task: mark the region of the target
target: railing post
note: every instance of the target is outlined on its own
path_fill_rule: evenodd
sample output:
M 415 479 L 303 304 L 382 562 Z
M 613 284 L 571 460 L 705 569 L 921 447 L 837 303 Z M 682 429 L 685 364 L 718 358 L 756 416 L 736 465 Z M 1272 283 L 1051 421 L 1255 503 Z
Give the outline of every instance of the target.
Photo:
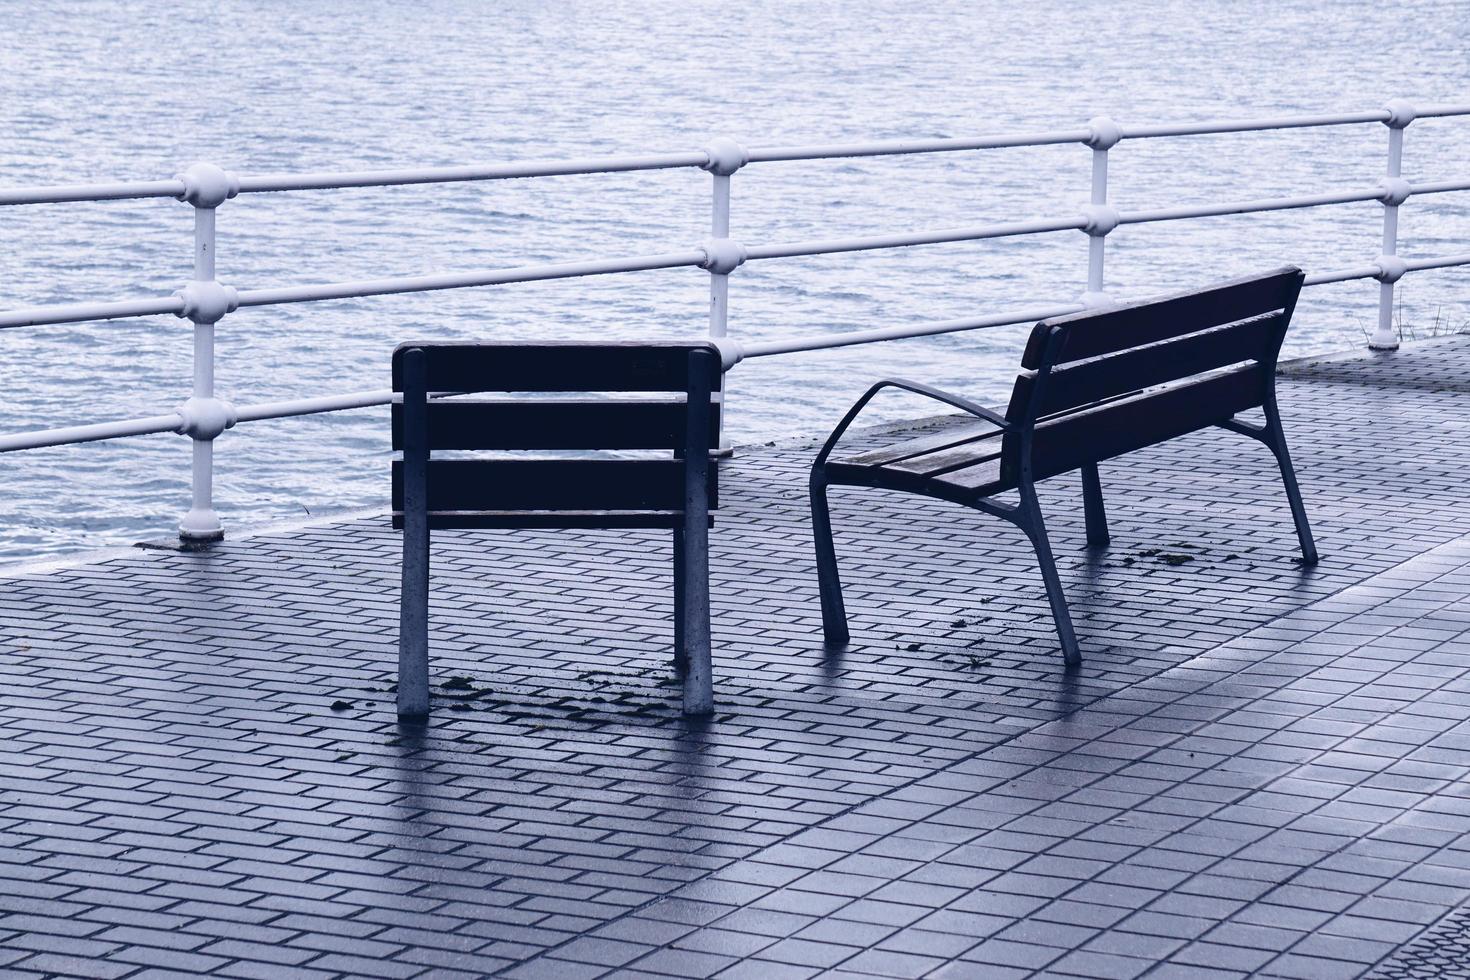
M 711 243 L 729 242 L 730 218 L 730 176 L 748 161 L 748 153 L 741 145 L 727 138 L 716 138 L 706 149 L 709 160 L 702 168 L 712 174 Z M 708 262 L 704 267 L 710 272 L 710 302 L 708 336 L 717 341 L 728 335 L 728 277 L 730 269 L 721 272 Z M 712 455 L 722 459 L 733 454 L 733 448 L 725 431 L 726 410 L 724 380 L 722 375 L 718 399 L 720 407 L 718 444 Z
M 1380 282 L 1378 326 L 1369 343 L 1370 349 L 1388 351 L 1399 348 L 1399 339 L 1394 330 L 1393 315 L 1395 284 L 1406 272 L 1403 260 L 1397 257 L 1398 208 L 1411 194 L 1411 185 L 1401 177 L 1404 129 L 1415 119 L 1415 109 L 1404 100 L 1393 100 L 1385 108 L 1390 113 L 1385 123 L 1389 129 L 1387 172 L 1380 201 L 1384 204 L 1384 211 L 1381 254 L 1376 263 L 1380 271 L 1375 278 Z
M 238 305 L 236 291 L 215 281 L 216 207 L 239 192 L 238 178 L 210 164 L 197 163 L 180 176 L 186 188 L 180 199 L 194 207 L 194 268 L 192 281 L 176 294 L 185 301 L 180 315 L 193 322 L 193 381 L 191 397 L 178 409 L 181 420 L 179 432 L 192 438 L 192 505 L 179 523 L 179 538 L 184 545 L 197 545 L 220 540 L 225 535 L 212 501 L 213 463 L 213 440 L 238 419 L 234 406 L 214 397 L 214 353 L 215 323 Z
M 1108 117 L 1098 116 L 1089 121 L 1090 135 L 1085 144 L 1092 148 L 1091 194 L 1084 231 L 1089 237 L 1089 255 L 1087 288 L 1080 300 L 1089 309 L 1108 305 L 1104 282 L 1105 238 L 1117 226 L 1119 217 L 1117 210 L 1108 206 L 1108 151 L 1122 139 L 1121 128 Z

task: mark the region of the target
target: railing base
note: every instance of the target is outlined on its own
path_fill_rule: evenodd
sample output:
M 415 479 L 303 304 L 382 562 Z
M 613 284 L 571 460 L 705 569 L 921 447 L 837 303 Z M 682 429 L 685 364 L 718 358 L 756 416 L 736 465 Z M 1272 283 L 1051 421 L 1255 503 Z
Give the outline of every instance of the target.
M 205 545 L 223 540 L 224 530 L 217 514 L 207 503 L 210 493 L 210 467 L 212 452 L 212 442 L 196 441 L 194 445 L 194 482 L 195 504 L 182 518 L 178 526 L 178 535 L 181 543 Z M 200 504 L 201 497 L 206 503 Z
M 1383 352 L 1396 351 L 1400 348 L 1400 344 L 1397 340 L 1390 343 L 1385 343 L 1370 341 L 1368 345 L 1368 350 Z
M 205 533 L 179 533 L 179 541 L 182 546 L 206 545 L 222 541 L 225 536 L 223 530 Z

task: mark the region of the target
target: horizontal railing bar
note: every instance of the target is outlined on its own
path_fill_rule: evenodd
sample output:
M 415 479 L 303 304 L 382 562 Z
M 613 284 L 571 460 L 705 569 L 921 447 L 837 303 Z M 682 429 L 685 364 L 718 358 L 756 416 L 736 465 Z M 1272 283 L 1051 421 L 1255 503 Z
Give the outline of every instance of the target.
M 826 349 L 1040 321 L 1055 316 L 1067 315 L 1087 309 L 1083 304 L 1075 303 L 1032 308 L 984 317 L 951 319 L 907 326 L 821 335 L 795 339 L 741 345 L 742 358 L 750 358 Z M 175 413 L 137 419 L 96 423 L 0 436 L 0 453 L 20 450 L 163 432 L 177 432 L 183 425 L 182 415 Z M 390 404 L 402 396 L 385 389 L 256 404 L 236 409 L 236 423 L 309 415 Z M 1379 276 L 1380 270 L 1377 264 L 1307 276 L 1303 284 L 1310 286 Z M 1446 256 L 1405 259 L 1406 269 L 1413 271 L 1470 264 L 1470 252 Z M 430 397 L 449 397 L 457 392 L 435 392 Z
M 1014 222 L 926 232 L 793 242 L 747 247 L 747 258 L 752 260 L 836 253 L 966 241 L 1084 228 L 1085 216 L 1067 219 L 1048 219 L 1026 222 Z
M 272 402 L 240 407 L 236 412 L 237 423 L 300 416 L 392 404 L 402 400 L 402 394 L 388 389 L 381 389 L 310 398 Z M 428 392 L 429 399 L 454 397 L 466 393 L 456 391 Z
M 797 145 L 753 148 L 748 151 L 748 163 L 934 153 L 982 149 L 1051 145 L 1086 141 L 1091 136 L 1088 129 L 964 138 L 900 139 L 836 144 Z
M 97 321 L 128 317 L 167 314 L 182 314 L 185 305 L 182 299 L 171 296 L 162 298 L 153 298 L 106 302 L 83 303 L 26 308 L 0 312 L 0 328 L 5 328 L 64 323 Z
M 963 318 L 891 328 L 828 334 L 796 339 L 742 345 L 743 356 L 748 358 L 857 345 L 867 343 L 903 339 L 1044 320 L 1049 317 L 1079 312 L 1086 308 L 1081 304 L 1075 303 L 1034 308 L 977 318 Z
M 240 193 L 285 191 L 480 181 L 519 178 L 641 171 L 705 166 L 709 160 L 708 152 L 701 150 L 689 152 L 556 160 L 533 160 L 477 166 L 453 166 L 366 171 L 355 171 L 245 176 L 240 177 Z
M 1412 192 L 1415 195 L 1430 193 L 1470 190 L 1470 180 L 1451 180 L 1424 182 L 1415 182 L 1411 184 Z
M 1415 118 L 1443 117 L 1465 115 L 1470 115 L 1470 103 L 1465 104 L 1452 104 L 1421 106 L 1415 106 Z
M 1183 123 L 1121 126 L 1123 139 L 1149 138 L 1302 128 L 1382 122 L 1389 120 L 1390 114 L 1386 109 L 1352 113 L 1321 114 Z
M 1352 269 L 1335 271 L 1306 276 L 1303 283 L 1304 286 L 1312 286 L 1375 277 L 1379 275 L 1381 271 L 1377 265 L 1368 265 Z
M 53 446 L 65 445 L 162 432 L 177 432 L 183 424 L 182 415 L 176 413 L 137 419 L 88 424 L 0 436 L 0 453 Z
M 184 424 L 181 414 L 176 413 L 136 419 L 104 422 L 0 436 L 0 453 L 163 432 L 178 432 Z M 301 416 L 389 404 L 401 400 L 401 394 L 386 389 L 265 403 L 241 407 L 236 412 L 236 423 Z M 429 398 L 451 397 L 458 392 L 431 392 Z
M 1141 211 L 1121 212 L 1119 218 L 1119 224 L 1132 224 L 1234 214 L 1252 213 L 1313 207 L 1344 203 L 1379 200 L 1384 192 L 1380 187 L 1357 191 L 1346 191 L 1292 198 L 1280 198 L 1219 205 L 1197 205 Z
M 652 254 L 615 259 L 536 265 L 486 271 L 453 273 L 247 290 L 238 292 L 239 306 L 259 306 L 515 283 L 701 265 L 707 259 L 703 249 L 685 252 Z
M 79 202 L 161 197 L 181 198 L 186 189 L 182 180 L 167 180 L 45 186 L 25 189 L 0 189 L 0 206 L 10 205 Z
M 788 341 L 775 341 L 743 345 L 742 354 L 747 358 L 838 347 L 1030 322 L 1038 322 L 1049 317 L 1072 314 L 1087 309 L 1082 303 L 1049 307 L 1044 307 L 978 318 L 963 318 L 929 323 L 913 326 L 830 334 Z M 1316 274 L 1305 278 L 1304 285 L 1310 286 L 1379 276 L 1381 271 L 1376 264 L 1350 269 Z M 1408 270 L 1417 270 L 1470 264 L 1470 253 L 1443 257 L 1405 260 Z
M 1405 259 L 1405 266 L 1410 271 L 1449 267 L 1470 264 L 1470 253 L 1460 253 L 1462 254 L 1431 258 Z
M 707 166 L 710 158 L 707 150 L 547 160 L 514 161 L 509 163 L 355 171 L 250 175 L 239 177 L 239 193 L 463 182 L 532 177 L 627 172 Z M 877 140 L 861 142 L 759 147 L 748 150 L 748 162 L 763 162 L 917 154 L 1086 142 L 1093 136 L 1089 128 L 1058 131 L 1007 134 L 973 137 Z M 1122 139 L 1197 135 L 1383 122 L 1390 118 L 1387 109 L 1352 113 L 1320 114 L 1197 122 L 1120 126 Z M 0 189 L 0 206 L 182 196 L 186 189 L 181 179 L 61 185 L 24 189 Z M 1415 107 L 1415 118 L 1470 115 L 1470 104 Z
M 676 253 L 661 253 L 614 259 L 537 265 L 491 270 L 246 290 L 238 292 L 239 307 L 262 306 L 547 280 L 701 265 L 708 259 L 703 249 Z M 748 247 L 747 259 L 794 257 L 967 241 L 1085 228 L 1086 217 L 1006 223 L 917 233 L 806 241 Z M 173 297 L 36 307 L 0 312 L 0 328 L 105 320 L 125 317 L 183 313 L 184 300 Z M 1382 189 L 1376 189 L 1218 205 L 1203 205 L 1119 213 L 1120 225 L 1320 206 L 1380 199 Z M 1470 190 L 1470 181 L 1446 181 L 1414 186 L 1416 192 Z
M 1272 130 L 1386 122 L 1391 116 L 1387 109 L 1354 113 L 1314 114 L 1296 116 L 1210 121 L 1195 123 L 1185 123 L 1141 125 L 1124 125 L 1120 127 L 1123 139 L 1168 137 Z M 1442 105 L 1414 108 L 1415 118 L 1470 115 L 1470 105 Z
M 237 423 L 298 416 L 390 404 L 397 398 L 393 390 L 382 390 L 354 392 L 338 395 L 272 402 L 240 407 L 237 411 Z

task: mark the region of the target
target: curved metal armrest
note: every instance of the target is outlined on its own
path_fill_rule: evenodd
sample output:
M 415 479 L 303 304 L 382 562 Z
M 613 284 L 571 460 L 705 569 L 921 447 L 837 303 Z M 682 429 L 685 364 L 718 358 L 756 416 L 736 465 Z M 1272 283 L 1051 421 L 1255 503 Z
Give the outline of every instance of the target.
M 878 392 L 886 388 L 898 388 L 922 395 L 950 405 L 991 423 L 1004 431 L 1014 428 L 1013 424 L 996 412 L 963 398 L 920 383 L 897 378 L 878 381 L 854 404 L 830 435 L 814 462 L 813 467 L 819 467 L 824 463 L 851 424 Z

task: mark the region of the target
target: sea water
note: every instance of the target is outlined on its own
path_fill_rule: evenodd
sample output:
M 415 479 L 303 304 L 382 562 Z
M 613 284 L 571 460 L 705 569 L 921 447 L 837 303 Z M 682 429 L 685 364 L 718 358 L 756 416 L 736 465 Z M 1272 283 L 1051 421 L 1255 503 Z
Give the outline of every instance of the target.
M 1387 99 L 1464 103 L 1470 95 L 1470 3 L 1433 0 L 1381 5 L 1299 0 L 1128 2 L 512 2 L 360 0 L 112 3 L 9 1 L 0 10 L 0 186 L 168 178 L 200 159 L 243 174 L 396 167 L 697 149 L 719 134 L 752 146 L 1082 128 L 1097 113 L 1130 124 L 1380 108 Z M 242 196 L 219 208 L 218 279 L 239 288 L 336 281 L 686 249 L 709 236 L 710 176 L 693 170 Z M 691 268 L 628 275 L 241 310 L 218 324 L 218 394 L 240 404 L 387 387 L 390 350 L 402 340 L 695 338 L 707 330 L 708 276 Z M 750 263 L 730 277 L 730 334 L 748 342 L 976 316 L 1074 300 L 1086 285 L 1087 239 L 1077 231 L 1033 237 Z M 748 166 L 733 177 L 732 238 L 754 244 L 1077 215 L 1089 200 L 1089 150 L 1071 146 Z M 165 434 L 0 456 L 0 561 L 15 561 L 170 535 L 188 504 L 189 440 Z M 0 208 L 0 308 L 169 294 L 191 277 L 192 209 L 172 199 Z M 189 395 L 192 329 L 175 317 L 13 329 L 0 334 L 5 433 L 167 413 Z M 728 432 L 738 447 L 821 435 L 872 378 L 905 375 L 993 403 L 1006 398 L 1025 326 L 745 361 L 729 377 Z M 1126 210 L 1372 187 L 1384 175 L 1387 129 L 1366 126 L 1124 142 L 1110 153 L 1111 202 Z M 216 442 L 215 504 L 229 530 L 386 505 L 390 453 L 385 409 L 243 424 Z M 1108 238 L 1108 291 L 1125 300 L 1293 262 L 1311 271 L 1361 267 L 1379 253 L 1382 207 L 1366 204 L 1122 227 Z M 1289 355 L 1361 346 L 1376 320 L 1377 284 L 1368 280 L 1308 290 L 1288 342 Z M 1466 269 L 1413 273 L 1400 284 L 1397 322 L 1417 336 L 1464 328 L 1470 316 Z M 1462 253 L 1470 236 L 1470 193 L 1411 199 L 1400 217 L 1403 255 Z M 1470 175 L 1470 120 L 1418 120 L 1406 132 L 1404 174 L 1414 180 Z M 929 410 L 898 398 L 875 406 L 874 420 Z

